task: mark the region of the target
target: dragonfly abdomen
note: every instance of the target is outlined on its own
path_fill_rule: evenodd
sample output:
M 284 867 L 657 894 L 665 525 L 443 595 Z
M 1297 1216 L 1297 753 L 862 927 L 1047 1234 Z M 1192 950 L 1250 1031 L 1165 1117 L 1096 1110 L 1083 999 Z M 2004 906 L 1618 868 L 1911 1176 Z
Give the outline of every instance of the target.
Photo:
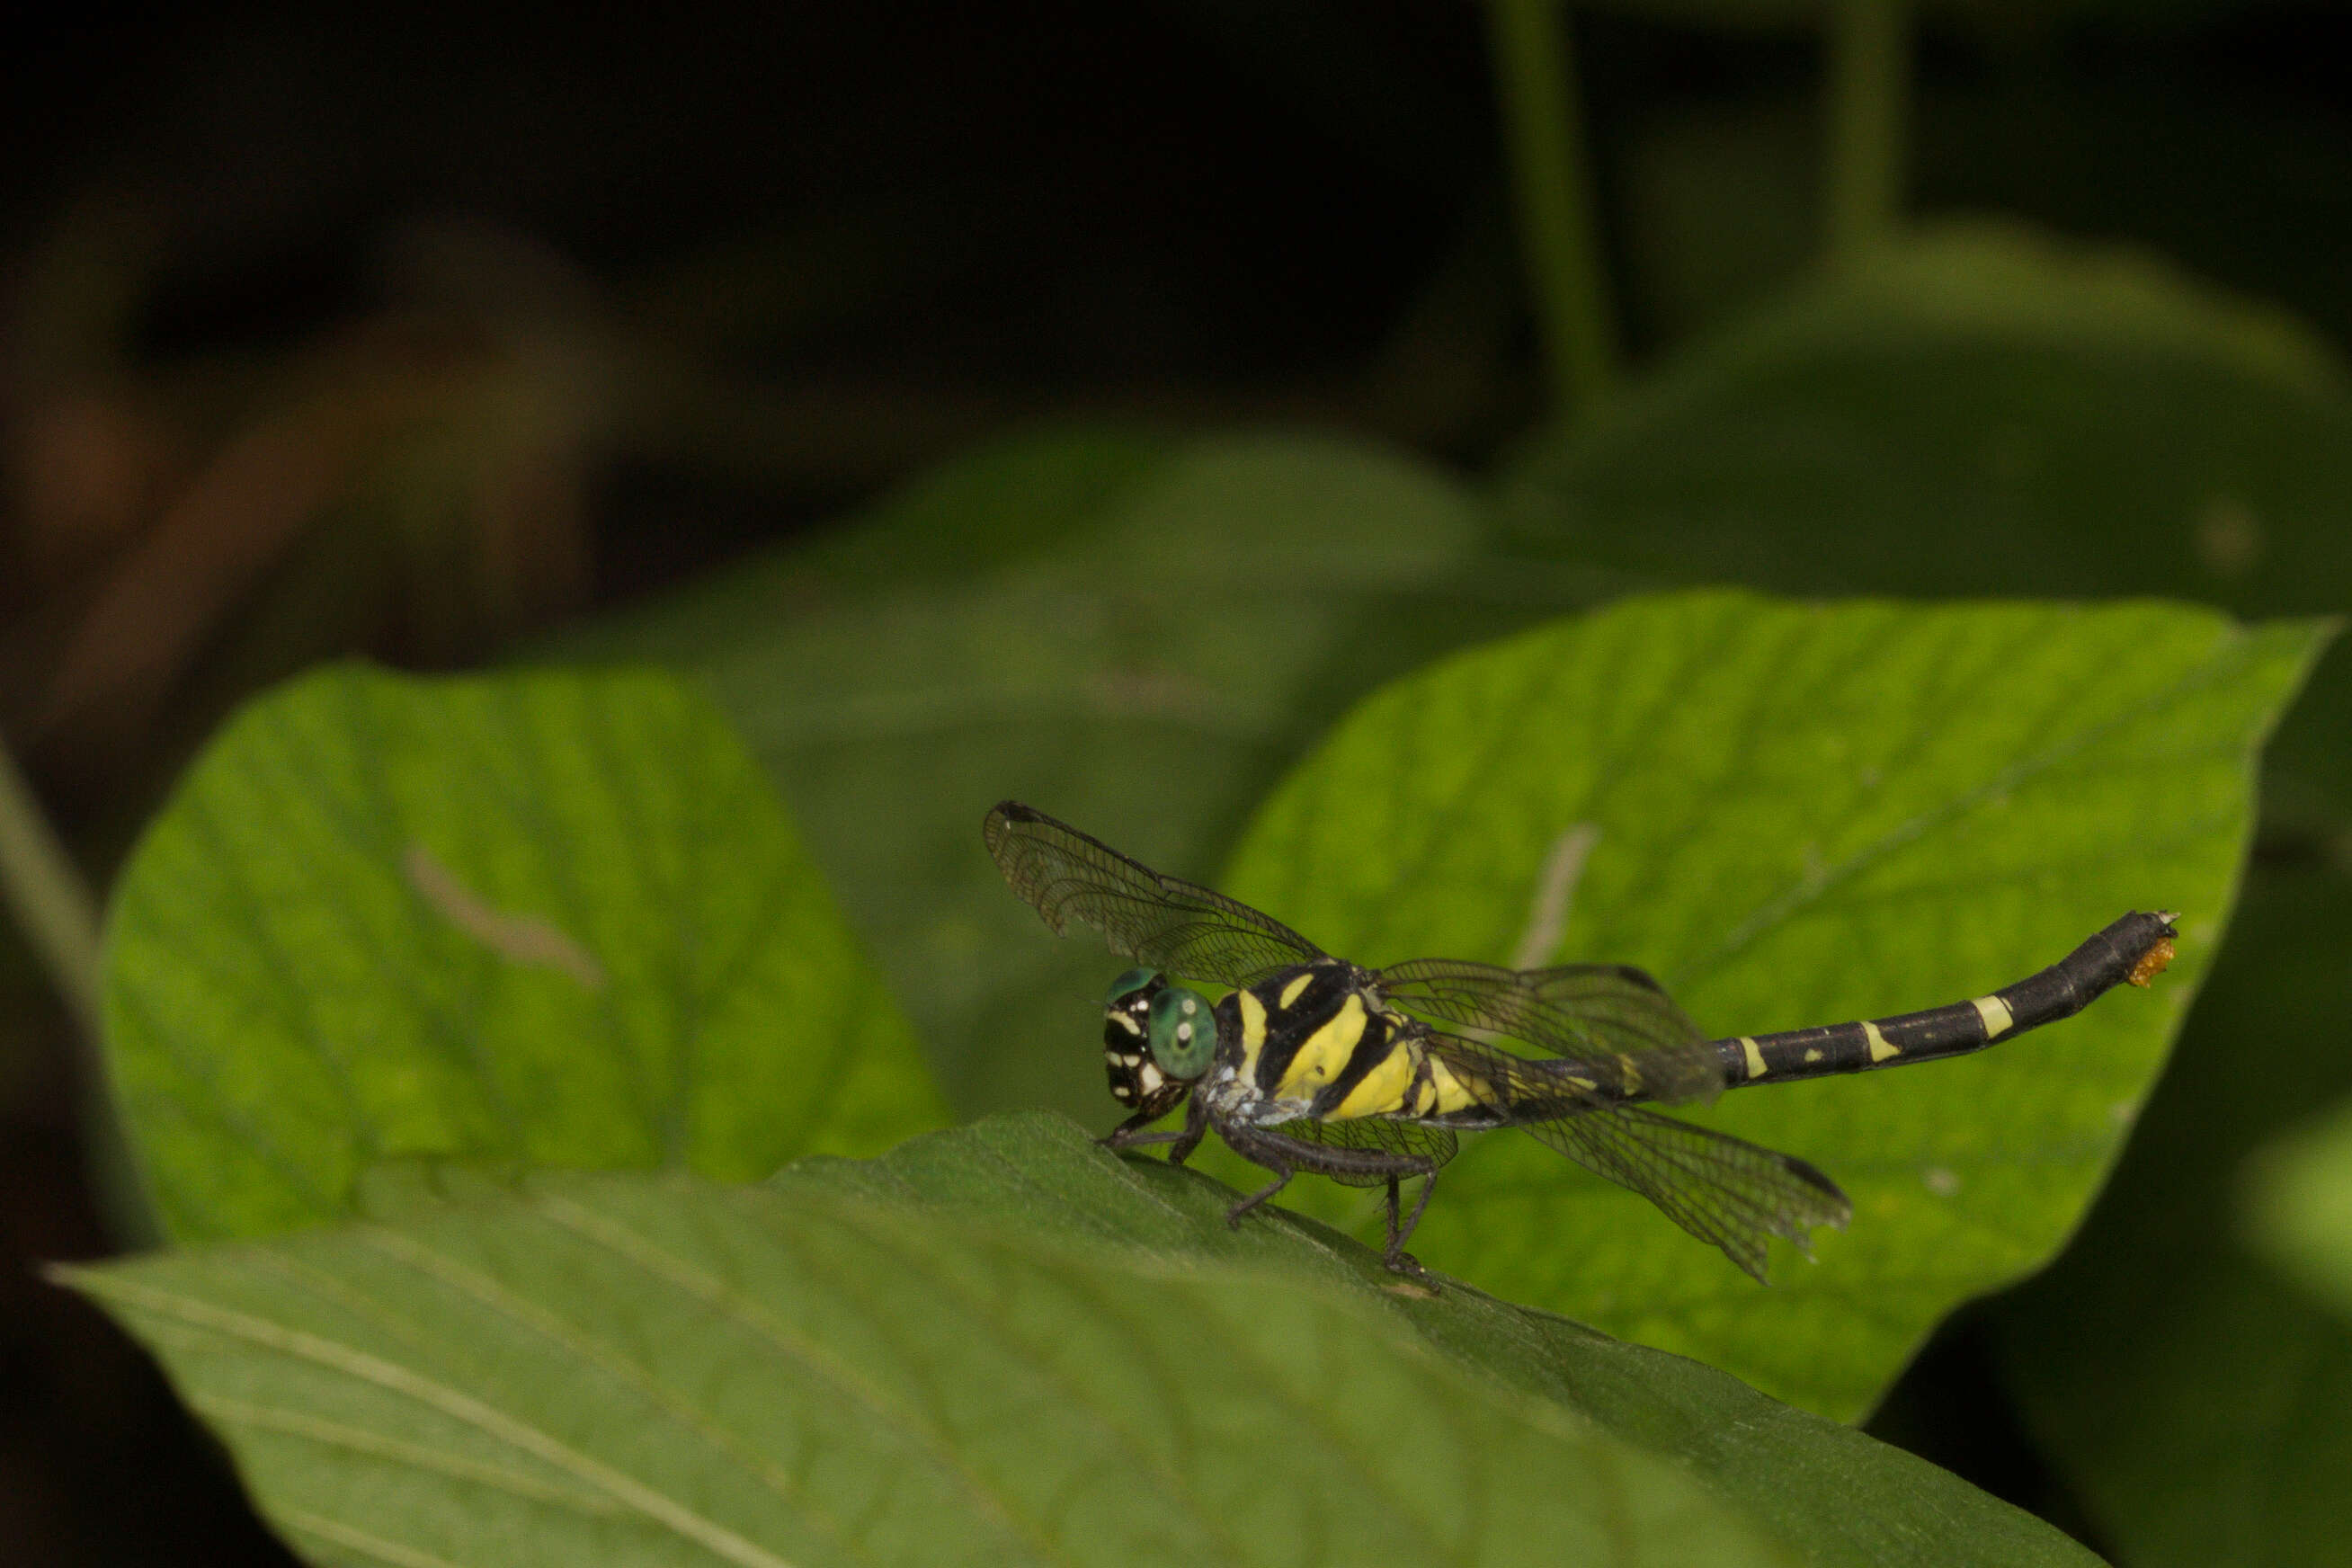
M 2063 960 L 2034 975 L 1981 997 L 1907 1015 L 1714 1041 L 1727 1087 L 1862 1071 L 1974 1052 L 2010 1037 L 2072 1016 L 2117 984 L 2145 984 L 2170 961 L 2175 931 L 2170 914 L 2137 912 L 2124 916 L 2087 940 Z

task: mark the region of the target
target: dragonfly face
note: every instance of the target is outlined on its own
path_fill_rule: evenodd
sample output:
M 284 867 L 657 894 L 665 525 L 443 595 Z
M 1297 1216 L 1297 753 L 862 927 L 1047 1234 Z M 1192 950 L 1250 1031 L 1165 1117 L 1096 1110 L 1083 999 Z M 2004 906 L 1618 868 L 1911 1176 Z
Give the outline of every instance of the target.
M 1168 984 L 1165 976 L 1153 968 L 1136 968 L 1123 973 L 1112 984 L 1105 1003 L 1105 1060 L 1110 1092 L 1121 1104 L 1156 1119 L 1180 1104 L 1195 1082 L 1206 1073 L 1217 1049 L 1220 1026 L 1214 1008 L 1199 993 Z

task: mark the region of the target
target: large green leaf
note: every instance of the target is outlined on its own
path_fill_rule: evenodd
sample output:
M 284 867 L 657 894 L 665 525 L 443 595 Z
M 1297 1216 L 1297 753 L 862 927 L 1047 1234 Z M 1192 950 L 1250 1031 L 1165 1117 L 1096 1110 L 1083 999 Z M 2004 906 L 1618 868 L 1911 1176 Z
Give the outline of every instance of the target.
M 1009 1210 L 1051 1235 L 1084 1243 L 1139 1245 L 1159 1257 L 1257 1264 L 1275 1261 L 1360 1289 L 1368 1282 L 1431 1343 L 1495 1377 L 1567 1405 L 1621 1439 L 1675 1458 L 1708 1487 L 1822 1563 L 2014 1563 L 2084 1560 L 2072 1542 L 1944 1472 L 1845 1426 L 1774 1401 L 1697 1362 L 1612 1339 L 1551 1314 L 1512 1305 L 1456 1283 L 1428 1299 L 1375 1268 L 1371 1253 L 1308 1222 L 1276 1214 L 1268 1224 L 1222 1225 L 1234 1191 L 1158 1162 L 1130 1157 L 1113 1182 L 1067 1123 L 1032 1116 L 992 1120 L 956 1132 L 912 1140 L 881 1160 L 861 1163 L 811 1163 L 781 1174 L 779 1186 L 811 1178 L 848 1183 L 878 1200 L 918 1203 L 942 1215 L 981 1224 Z
M 191 771 L 126 868 L 110 920 L 107 989 L 109 1060 L 139 1156 L 170 1233 L 183 1240 L 262 1234 L 349 1214 L 367 1167 L 408 1157 L 597 1167 L 675 1165 L 741 1180 L 809 1152 L 869 1152 L 941 1118 L 908 1026 L 866 965 L 759 770 L 708 700 L 658 674 L 539 674 L 429 682 L 347 667 L 314 675 L 258 700 L 231 723 Z
M 1104 1126 L 1115 1110 L 1085 1049 L 1102 979 L 1085 956 L 1044 942 L 977 845 L 980 815 L 1006 795 L 1036 801 L 1172 869 L 1209 874 L 1262 791 L 1355 696 L 1440 652 L 1582 600 L 1591 587 L 1581 573 L 1483 563 L 1483 512 L 1445 477 L 1386 451 L 1325 439 L 1265 437 L 1173 442 L 1066 430 L 1013 440 L 941 470 L 821 543 L 773 555 L 638 616 L 542 650 L 551 657 L 658 658 L 704 678 L 782 784 L 813 848 L 932 1050 L 951 1100 L 963 1111 L 1048 1105 Z
M 2247 616 L 2339 610 L 2352 602 L 2352 401 L 2325 350 L 2283 318 L 2193 285 L 2142 257 L 2059 247 L 2021 235 L 1977 229 L 1934 234 L 1685 356 L 1591 429 L 1532 444 L 1503 484 L 1512 530 L 1528 549 L 1641 571 L 1664 582 L 1727 574 L 1801 592 L 2162 594 L 2213 599 Z M 2114 1184 L 2061 1267 L 1997 1314 L 2005 1356 L 2037 1439 L 2129 1562 L 2205 1563 L 2218 1542 L 2243 1543 L 2242 1562 L 2287 1561 L 2341 1532 L 2301 1530 L 2279 1500 L 2339 1499 L 2352 1484 L 2352 1458 L 2292 1413 L 2352 1406 L 2352 1348 L 2342 1329 L 2245 1258 L 2217 1205 L 2246 1152 L 2347 1079 L 2335 1039 L 2352 959 L 2352 656 L 2330 656 L 2271 748 L 2249 932 L 2235 941 Z
M 1730 1095 L 1705 1121 L 1822 1164 L 1854 1197 L 1852 1234 L 1821 1237 L 1819 1268 L 1785 1257 L 1775 1287 L 1762 1289 L 1642 1203 L 1516 1134 L 1476 1140 L 1447 1173 L 1415 1244 L 1423 1258 L 1493 1290 L 1712 1362 L 1798 1404 L 1843 1417 L 1864 1411 L 1945 1311 L 2044 1262 L 2074 1224 L 2127 1129 L 2228 914 L 2251 816 L 2253 752 L 2315 646 L 2309 626 L 2243 630 L 2213 613 L 2173 606 L 1797 606 L 1722 593 L 1637 601 L 1448 661 L 1369 700 L 1276 795 L 1253 826 L 1226 887 L 1333 951 L 1373 965 L 1431 953 L 1494 961 L 1614 960 L 1643 963 L 1713 1033 L 1759 1032 L 1909 1010 L 1979 994 L 2042 967 L 2127 909 L 2181 909 L 2182 960 L 2152 994 L 2126 992 L 2063 1026 L 1955 1064 Z M 1558 843 L 1586 824 L 1599 831 L 1559 945 L 1519 953 Z M 1370 1236 L 1378 1226 L 1364 1198 L 1318 1185 L 1302 1201 Z
M 2083 1565 L 2089 1555 L 2046 1526 L 1860 1434 L 1775 1405 L 1721 1374 L 1458 1289 L 1401 1291 L 1367 1252 L 1311 1225 L 1269 1216 L 1235 1233 L 1221 1221 L 1229 1194 L 1193 1173 L 1110 1157 L 1056 1118 L 1029 1117 L 916 1142 L 878 1163 L 814 1163 L 761 1189 L 719 1189 L 677 1178 L 538 1177 L 523 1192 L 374 1224 L 75 1273 L 158 1352 L 183 1391 L 227 1438 L 264 1510 L 320 1563 L 1571 1563 Z

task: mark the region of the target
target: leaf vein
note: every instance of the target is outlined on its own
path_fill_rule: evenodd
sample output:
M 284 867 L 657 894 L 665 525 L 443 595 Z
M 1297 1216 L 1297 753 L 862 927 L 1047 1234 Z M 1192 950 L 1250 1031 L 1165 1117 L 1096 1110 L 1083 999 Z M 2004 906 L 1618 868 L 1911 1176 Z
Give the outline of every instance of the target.
M 740 1568 L 793 1568 L 791 1563 L 631 1475 L 575 1448 L 530 1423 L 425 1375 L 336 1341 L 201 1300 L 93 1270 L 73 1269 L 65 1277 L 102 1297 L 313 1364 L 410 1399 L 549 1462 L 630 1509 Z

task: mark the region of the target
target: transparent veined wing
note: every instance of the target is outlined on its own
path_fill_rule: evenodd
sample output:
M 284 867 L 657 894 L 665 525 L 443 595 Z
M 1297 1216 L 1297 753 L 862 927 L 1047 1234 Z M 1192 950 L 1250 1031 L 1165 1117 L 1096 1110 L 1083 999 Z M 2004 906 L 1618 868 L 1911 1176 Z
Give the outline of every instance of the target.
M 1517 1127 L 1591 1171 L 1645 1197 L 1692 1235 L 1722 1249 L 1733 1262 L 1760 1281 L 1765 1279 L 1769 1237 L 1780 1235 L 1808 1251 L 1811 1230 L 1822 1225 L 1843 1227 L 1851 1216 L 1851 1203 L 1830 1178 L 1802 1160 L 1659 1113 L 1622 1103 L 1595 1103 L 1568 1080 L 1566 1068 L 1518 1058 L 1474 1041 L 1433 1034 L 1426 1047 L 1462 1081 L 1478 1085 L 1486 1125 Z
M 1598 1112 L 1527 1125 L 1529 1133 L 1593 1171 L 1648 1198 L 1689 1233 L 1721 1248 L 1732 1261 L 1761 1282 L 1766 1279 L 1769 1238 L 1780 1235 L 1810 1254 L 1810 1232 L 1822 1225 L 1843 1228 L 1851 1216 L 1851 1203 L 1829 1177 L 1803 1160 L 1638 1107 L 1616 1106 Z
M 1073 919 L 1101 931 L 1113 952 L 1182 977 L 1244 988 L 1286 969 L 1328 956 L 1288 927 L 1206 887 L 1154 871 L 1070 826 L 1009 800 L 992 809 L 983 823 L 984 842 L 1008 882 L 1059 935 Z
M 1458 1150 L 1458 1138 L 1454 1131 L 1441 1126 L 1374 1117 L 1328 1121 L 1304 1118 L 1271 1125 L 1266 1131 L 1328 1147 L 1379 1152 L 1425 1158 L 1439 1167 L 1450 1161 Z M 1343 1174 L 1326 1172 L 1331 1179 L 1350 1185 L 1379 1186 L 1388 1179 L 1384 1174 Z
M 1522 971 L 1457 960 L 1422 958 L 1380 971 L 1377 983 L 1389 1003 L 1441 1022 L 1517 1038 L 1547 1053 L 1602 1069 L 1613 1079 L 1623 1070 L 1618 1058 L 1630 1057 L 1644 1096 L 1667 1102 L 1710 1099 L 1724 1087 L 1719 1058 L 1701 1031 L 1646 972 L 1628 965 L 1582 964 Z

